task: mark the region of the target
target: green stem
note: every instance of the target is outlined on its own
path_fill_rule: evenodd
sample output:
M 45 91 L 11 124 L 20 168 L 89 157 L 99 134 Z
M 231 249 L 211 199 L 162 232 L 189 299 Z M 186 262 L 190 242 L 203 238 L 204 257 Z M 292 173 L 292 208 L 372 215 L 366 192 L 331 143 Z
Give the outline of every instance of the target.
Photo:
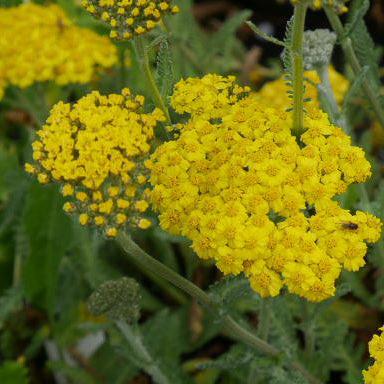
M 210 309 L 213 313 L 217 313 L 219 309 L 217 304 L 202 290 L 194 284 L 152 257 L 144 251 L 125 233 L 119 232 L 117 238 L 118 242 L 135 263 L 168 281 L 190 295 Z M 230 316 L 224 316 L 222 319 L 223 330 L 230 336 L 272 357 L 277 357 L 281 352 L 273 346 L 254 335 L 245 328 L 240 325 Z M 294 361 L 289 364 L 291 368 L 300 372 L 307 380 L 310 384 L 322 384 L 319 380 L 313 377 L 299 362 Z
M 327 105 L 328 107 L 326 111 L 328 114 L 332 123 L 336 123 L 338 113 L 338 108 L 330 86 L 328 75 L 328 69 L 327 65 L 323 65 L 320 67 L 316 68 L 320 81 L 320 89 L 321 93 L 323 93 L 327 100 Z
M 184 305 L 188 303 L 188 299 L 181 291 L 177 289 L 172 285 L 169 284 L 167 279 L 162 278 L 157 274 L 155 270 L 152 270 L 142 263 L 139 263 L 136 258 L 132 258 L 132 262 L 138 269 L 141 273 L 154 283 L 162 290 L 171 298 L 177 303 L 181 305 Z M 140 248 L 136 245 L 138 249 L 142 249 Z
M 152 73 L 150 66 L 148 54 L 147 50 L 144 46 L 142 38 L 136 37 L 134 40 L 135 51 L 143 74 L 153 101 L 156 106 L 162 110 L 166 118 L 167 125 L 172 125 L 168 109 L 165 104 L 161 96 L 154 79 Z
M 269 328 L 270 322 L 270 317 L 271 303 L 270 299 L 266 298 L 264 298 L 263 300 L 262 298 L 260 309 L 259 316 L 258 335 L 261 339 L 266 340 L 268 339 Z
M 303 105 L 304 94 L 303 65 L 303 37 L 306 13 L 307 11 L 308 5 L 306 1 L 300 1 L 294 8 L 293 32 L 291 49 L 292 65 L 293 77 L 292 81 L 293 85 L 293 132 L 298 138 L 303 131 L 303 120 L 304 116 Z
M 127 75 L 126 58 L 127 48 L 126 46 L 122 46 L 120 49 L 119 53 L 120 71 L 120 78 L 121 88 L 122 88 L 126 87 L 127 81 Z
M 343 51 L 347 61 L 351 67 L 355 77 L 361 73 L 362 69 L 361 65 L 357 57 L 353 47 L 352 40 L 348 37 L 346 37 L 344 28 L 342 23 L 339 17 L 332 9 L 328 7 L 324 7 L 325 12 L 330 23 L 332 27 L 337 35 Z M 362 88 L 368 100 L 369 101 L 378 121 L 383 129 L 384 131 L 384 113 L 378 100 L 377 97 L 369 85 L 368 81 L 364 78 L 362 81 Z
M 320 85 L 318 85 L 318 95 L 321 107 L 328 115 L 330 122 L 335 125 L 343 129 L 345 133 L 349 134 L 349 128 L 344 116 L 341 116 L 331 88 L 330 86 L 328 74 L 328 69 L 327 65 L 323 65 L 316 68 L 320 81 Z
M 309 362 L 310 360 L 311 362 L 311 358 L 315 350 L 315 334 L 311 320 L 309 307 L 309 303 L 305 300 L 302 300 L 302 304 L 303 308 L 302 309 L 303 314 L 304 330 L 303 328 L 305 343 L 305 356 Z
M 14 259 L 13 272 L 13 280 L 12 284 L 14 288 L 18 288 L 20 285 L 21 277 L 22 257 L 22 256 L 18 251 L 15 255 Z

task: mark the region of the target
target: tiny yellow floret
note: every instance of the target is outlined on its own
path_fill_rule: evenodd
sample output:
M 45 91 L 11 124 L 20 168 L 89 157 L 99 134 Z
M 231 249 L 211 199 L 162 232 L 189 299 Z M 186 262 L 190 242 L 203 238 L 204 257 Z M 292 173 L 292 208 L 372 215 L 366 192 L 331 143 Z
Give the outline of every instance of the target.
M 113 227 L 110 227 L 105 230 L 105 235 L 110 238 L 112 238 L 116 237 L 117 233 L 117 229 Z
M 79 222 L 81 225 L 85 225 L 87 224 L 89 220 L 89 216 L 85 213 L 83 213 L 79 215 Z
M 138 228 L 142 229 L 144 230 L 149 228 L 152 224 L 150 220 L 146 219 L 141 219 L 138 224 Z
M 63 184 L 62 191 L 61 189 L 62 194 L 64 197 L 73 195 L 74 190 L 72 185 L 70 184 L 65 184 L 64 186 Z
M 71 213 L 75 211 L 75 208 L 73 204 L 69 202 L 65 202 L 67 203 L 64 203 L 63 207 L 63 211 L 67 213 Z

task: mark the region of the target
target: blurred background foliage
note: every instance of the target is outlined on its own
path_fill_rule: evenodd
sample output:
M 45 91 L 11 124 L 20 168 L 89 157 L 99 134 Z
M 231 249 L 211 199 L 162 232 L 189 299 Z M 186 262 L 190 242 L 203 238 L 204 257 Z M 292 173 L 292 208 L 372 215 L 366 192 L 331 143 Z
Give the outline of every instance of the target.
M 117 43 L 119 64 L 86 85 L 58 86 L 52 83 L 36 84 L 24 90 L 9 87 L 0 105 L 0 384 L 44 383 L 73 384 L 103 383 L 107 384 L 186 383 L 206 384 L 223 383 L 305 383 L 305 379 L 284 369 L 284 356 L 298 355 L 315 375 L 330 383 L 362 383 L 361 371 L 368 363 L 367 342 L 384 320 L 384 290 L 382 241 L 369 250 L 367 267 L 356 273 L 343 272 L 335 298 L 314 306 L 290 295 L 264 300 L 270 308 L 269 326 L 264 337 L 284 352 L 281 361 L 270 360 L 221 333 L 220 321 L 183 293 L 152 274 L 130 263 L 115 243 L 79 226 L 62 212 L 62 199 L 55 186 L 42 187 L 25 175 L 21 166 L 30 159 L 30 140 L 45 119 L 51 106 L 60 100 L 75 101 L 95 88 L 104 93 L 117 92 L 127 85 L 138 94 L 147 95 L 131 43 Z M 165 32 L 155 40 L 150 54 L 152 63 L 157 66 L 156 78 L 164 98 L 168 96 L 175 82 L 185 76 L 199 76 L 207 73 L 236 74 L 241 83 L 251 85 L 256 92 L 264 83 L 281 75 L 280 50 L 255 37 L 243 21 L 250 19 L 263 30 L 281 38 L 291 11 L 290 5 L 267 1 L 199 1 L 179 0 L 180 14 L 169 19 L 170 37 Z M 259 297 L 251 291 L 246 280 L 241 278 L 221 278 L 220 273 L 210 264 L 197 259 L 185 238 L 172 237 L 155 227 L 147 231 L 133 234 L 134 238 L 146 251 L 208 292 L 220 306 L 222 315 L 231 314 L 255 333 L 262 304 Z M 366 150 L 374 169 L 373 176 L 364 192 L 356 186 L 350 188 L 343 200 L 346 208 L 369 210 L 384 219 L 383 136 L 376 126 L 359 93 L 355 92 L 349 99 L 346 110 L 353 125 L 354 139 Z M 104 282 L 118 279 L 123 276 L 133 278 L 140 283 L 138 303 L 141 318 L 134 320 L 124 337 L 105 316 L 93 316 L 87 308 L 86 302 L 91 293 Z M 76 24 L 107 35 L 108 29 L 82 10 L 74 0 L 56 0 Z M 376 43 L 384 43 L 384 15 L 382 1 L 372 1 L 367 17 L 369 28 Z M 312 29 L 328 26 L 322 13 L 311 13 L 308 22 Z M 349 76 L 337 46 L 334 62 L 337 68 Z M 0 0 L 0 7 L 19 5 L 21 0 Z M 158 33 L 152 32 L 147 41 L 155 39 Z M 379 47 L 376 58 L 383 58 Z M 54 3 L 42 0 L 35 3 Z

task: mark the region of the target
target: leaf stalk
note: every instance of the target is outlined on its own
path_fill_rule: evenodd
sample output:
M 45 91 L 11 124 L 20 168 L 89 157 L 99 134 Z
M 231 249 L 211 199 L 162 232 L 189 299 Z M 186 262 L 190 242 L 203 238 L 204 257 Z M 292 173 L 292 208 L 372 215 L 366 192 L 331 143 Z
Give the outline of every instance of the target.
M 194 284 L 163 264 L 155 259 L 144 251 L 134 242 L 130 236 L 120 231 L 117 236 L 117 241 L 134 262 L 166 280 L 182 290 L 206 306 L 209 310 L 215 314 L 219 312 L 218 304 L 213 301 L 210 296 Z M 253 334 L 234 320 L 231 316 L 224 316 L 221 320 L 224 331 L 230 336 L 248 345 L 269 356 L 276 358 L 283 353 L 273 346 Z M 293 369 L 299 371 L 307 380 L 311 384 L 322 384 L 322 382 L 313 376 L 297 361 L 290 361 L 287 365 Z

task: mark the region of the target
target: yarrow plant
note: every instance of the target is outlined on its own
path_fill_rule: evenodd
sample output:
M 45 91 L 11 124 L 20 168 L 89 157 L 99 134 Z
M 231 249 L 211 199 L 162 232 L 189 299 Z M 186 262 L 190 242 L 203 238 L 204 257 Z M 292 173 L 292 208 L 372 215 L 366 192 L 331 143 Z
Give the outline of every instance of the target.
M 66 202 L 63 208 L 65 212 L 77 215 L 80 224 L 93 226 L 103 230 L 106 236 L 115 237 L 118 229 L 130 224 L 144 229 L 150 227 L 150 221 L 139 216 L 148 209 L 145 185 L 147 178 L 143 163 L 150 150 L 150 143 L 153 137 L 153 129 L 158 121 L 164 121 L 163 113 L 157 109 L 148 114 L 142 112 L 144 100 L 142 96 L 132 97 L 129 89 L 124 89 L 121 95 L 102 96 L 96 91 L 81 99 L 74 105 L 60 103 L 54 106 L 46 123 L 37 133 L 38 139 L 32 143 L 34 164 L 26 164 L 25 168 L 28 173 L 35 175 L 41 184 L 46 184 L 52 181 L 62 184 L 61 193 L 66 197 L 73 197 L 72 202 Z
M 117 61 L 116 49 L 108 39 L 98 35 L 89 29 L 77 27 L 67 18 L 62 9 L 55 5 L 43 6 L 30 3 L 8 8 L 0 8 L 0 28 L 1 32 L 0 47 L 0 97 L 5 87 L 11 85 L 22 88 L 27 87 L 36 82 L 41 82 L 50 80 L 60 85 L 64 85 L 72 83 L 89 83 L 98 69 L 107 69 L 114 65 Z
M 176 5 L 172 5 L 170 0 L 82 0 L 82 6 L 88 11 L 105 22 L 108 22 L 112 29 L 110 33 L 111 38 L 123 39 L 127 40 L 140 35 L 154 28 L 165 14 L 174 14 L 179 12 L 179 7 Z
M 305 131 L 299 144 L 291 133 L 292 120 L 289 114 L 258 103 L 251 97 L 236 101 L 223 91 L 233 79 L 209 76 L 202 79 L 188 79 L 177 84 L 171 99 L 171 106 L 179 112 L 188 112 L 190 117 L 185 124 L 179 124 L 180 135 L 177 140 L 160 145 L 152 157 L 151 183 L 154 187 L 151 198 L 160 215 L 160 226 L 170 233 L 189 237 L 198 256 L 204 259 L 212 258 L 223 273 L 236 275 L 243 272 L 250 282 L 252 288 L 263 297 L 278 295 L 284 284 L 290 291 L 313 301 L 321 301 L 333 295 L 335 279 L 339 276 L 342 267 L 354 272 L 365 264 L 366 243 L 379 240 L 381 221 L 368 213 L 358 212 L 354 215 L 338 206 L 332 197 L 344 193 L 349 185 L 355 182 L 363 183 L 370 174 L 370 167 L 361 149 L 351 145 L 350 139 L 338 128 L 331 125 L 325 114 L 315 108 L 309 110 L 304 122 Z M 234 87 L 239 93 L 244 89 Z
M 194 371 L 203 367 L 194 362 L 174 370 L 181 356 L 214 337 L 221 346 L 220 330 L 232 339 L 218 364 L 209 356 L 205 363 L 219 373 L 211 382 L 253 382 L 257 371 L 258 382 L 304 382 L 322 384 L 342 364 L 340 356 L 349 356 L 348 331 L 333 310 L 325 310 L 348 290 L 346 282 L 353 284 L 351 299 L 370 297 L 369 306 L 382 309 L 382 285 L 374 298 L 356 273 L 369 261 L 383 264 L 384 248 L 380 242 L 383 188 L 376 174 L 368 188 L 363 185 L 375 170 L 358 144 L 366 140 L 365 136 L 352 131 L 373 111 L 381 124 L 379 88 L 371 90 L 373 71 L 363 54 L 374 50 L 355 43 L 355 31 L 365 35 L 360 23 L 367 5 L 352 5 L 345 31 L 338 15 L 347 11 L 345 0 L 290 0 L 295 10 L 282 41 L 247 23 L 255 33 L 282 48 L 284 74 L 254 90 L 227 73 L 206 73 L 206 61 L 221 58 L 220 46 L 234 37 L 234 32 L 250 15 L 246 12 L 228 21 L 205 45 L 199 41 L 206 36 L 183 12 L 188 8 L 184 0 L 180 16 L 166 17 L 180 12 L 175 0 L 81 0 L 78 14 L 89 24 L 93 14 L 101 31 L 106 29 L 98 21 L 106 22 L 118 49 L 120 67 L 97 90 L 84 95 L 84 87 L 66 87 L 60 95 L 67 95 L 51 109 L 48 118 L 32 119 L 23 115 L 22 119 L 40 127 L 34 132 L 30 126 L 25 141 L 31 138 L 32 160 L 24 165 L 25 171 L 37 181 L 22 188 L 50 196 L 55 189 L 38 189 L 54 183 L 63 195 L 51 200 L 75 220 L 73 227 L 63 214 L 57 222 L 49 217 L 49 236 L 41 235 L 30 215 L 35 203 L 23 195 L 11 208 L 13 217 L 29 218 L 24 226 L 17 224 L 15 255 L 15 291 L 18 295 L 28 284 L 19 284 L 22 263 L 31 256 L 19 243 L 31 245 L 46 243 L 67 224 L 75 234 L 69 241 L 64 235 L 58 242 L 62 259 L 57 258 L 55 275 L 47 278 L 61 286 L 57 298 L 76 280 L 75 292 L 82 276 L 73 278 L 66 243 L 83 256 L 77 265 L 85 270 L 87 291 L 102 283 L 88 302 L 90 311 L 113 321 L 119 333 L 104 326 L 102 332 L 111 332 L 107 348 L 99 348 L 96 361 L 86 359 L 87 373 L 114 383 L 117 377 L 92 369 L 122 340 L 128 344 L 130 371 L 117 379 L 130 382 L 138 371 L 146 373 L 154 383 L 177 384 L 201 379 Z M 11 85 L 23 88 L 37 82 L 52 80 L 61 85 L 91 82 L 99 68 L 107 69 L 116 63 L 116 49 L 109 39 L 75 26 L 58 7 L 27 4 L 0 11 L 0 40 L 0 88 Z M 125 277 L 106 282 L 107 276 L 121 277 L 125 272 L 120 250 L 104 243 L 113 238 L 127 254 L 139 280 L 143 276 L 156 286 L 156 299 L 148 289 L 141 298 L 138 283 Z M 366 384 L 384 381 L 382 362 L 383 336 L 374 336 L 369 350 L 376 363 L 363 373 Z M 306 13 L 311 10 L 324 9 L 335 32 L 328 30 L 305 31 Z M 352 76 L 347 78 L 336 71 L 330 62 L 336 41 L 344 48 Z M 180 304 L 180 308 L 162 314 L 154 321 L 138 322 L 142 303 L 149 318 L 162 306 L 162 298 Z M 107 246 L 118 262 L 119 270 L 100 271 L 109 261 L 92 260 L 92 252 Z M 215 271 L 214 284 L 204 291 L 207 281 L 197 273 L 192 251 Z M 157 348 L 170 343 L 174 335 L 180 345 L 165 365 Z M 224 47 L 223 56 L 235 62 L 225 68 L 238 68 L 243 50 Z M 55 295 L 50 293 L 43 301 L 52 304 L 47 317 L 53 324 L 59 311 L 53 303 Z M 128 47 L 136 58 L 132 74 L 126 71 L 124 57 Z M 356 383 L 355 354 L 348 363 L 348 382 Z M 364 115 L 359 90 L 363 89 L 373 109 Z M 203 60 L 195 47 L 211 47 L 215 53 Z M 188 309 L 191 337 L 180 337 Z M 210 317 L 202 317 L 199 305 L 217 320 L 214 327 L 205 327 Z M 244 327 L 233 315 L 247 323 L 247 316 L 257 323 L 257 335 L 250 322 Z M 33 293 L 24 297 L 42 297 L 44 292 L 31 285 Z M 356 109 L 359 123 L 353 122 L 346 109 Z M 35 87 L 22 94 L 27 106 Z M 270 358 L 260 365 L 260 351 Z M 29 264 L 24 273 L 37 274 Z M 225 376 L 237 366 L 236 376 Z M 6 117 L 15 122 L 15 110 Z M 79 227 L 91 227 L 95 236 Z M 17 160 L 22 159 L 26 151 L 19 151 Z M 74 367 L 70 374 L 81 379 Z M 66 373 L 65 366 L 51 364 Z M 47 343 L 46 352 L 50 359 L 51 347 Z M 150 256 L 144 249 L 152 250 L 156 256 Z M 75 351 L 73 357 L 84 365 Z M 197 284 L 182 275 L 196 278 Z M 152 99 L 150 105 L 141 94 Z M 195 298 L 191 304 L 185 294 Z M 135 86 L 143 90 L 137 96 Z M 56 248 L 48 246 L 47 254 Z M 40 54 L 34 59 L 37 46 Z

